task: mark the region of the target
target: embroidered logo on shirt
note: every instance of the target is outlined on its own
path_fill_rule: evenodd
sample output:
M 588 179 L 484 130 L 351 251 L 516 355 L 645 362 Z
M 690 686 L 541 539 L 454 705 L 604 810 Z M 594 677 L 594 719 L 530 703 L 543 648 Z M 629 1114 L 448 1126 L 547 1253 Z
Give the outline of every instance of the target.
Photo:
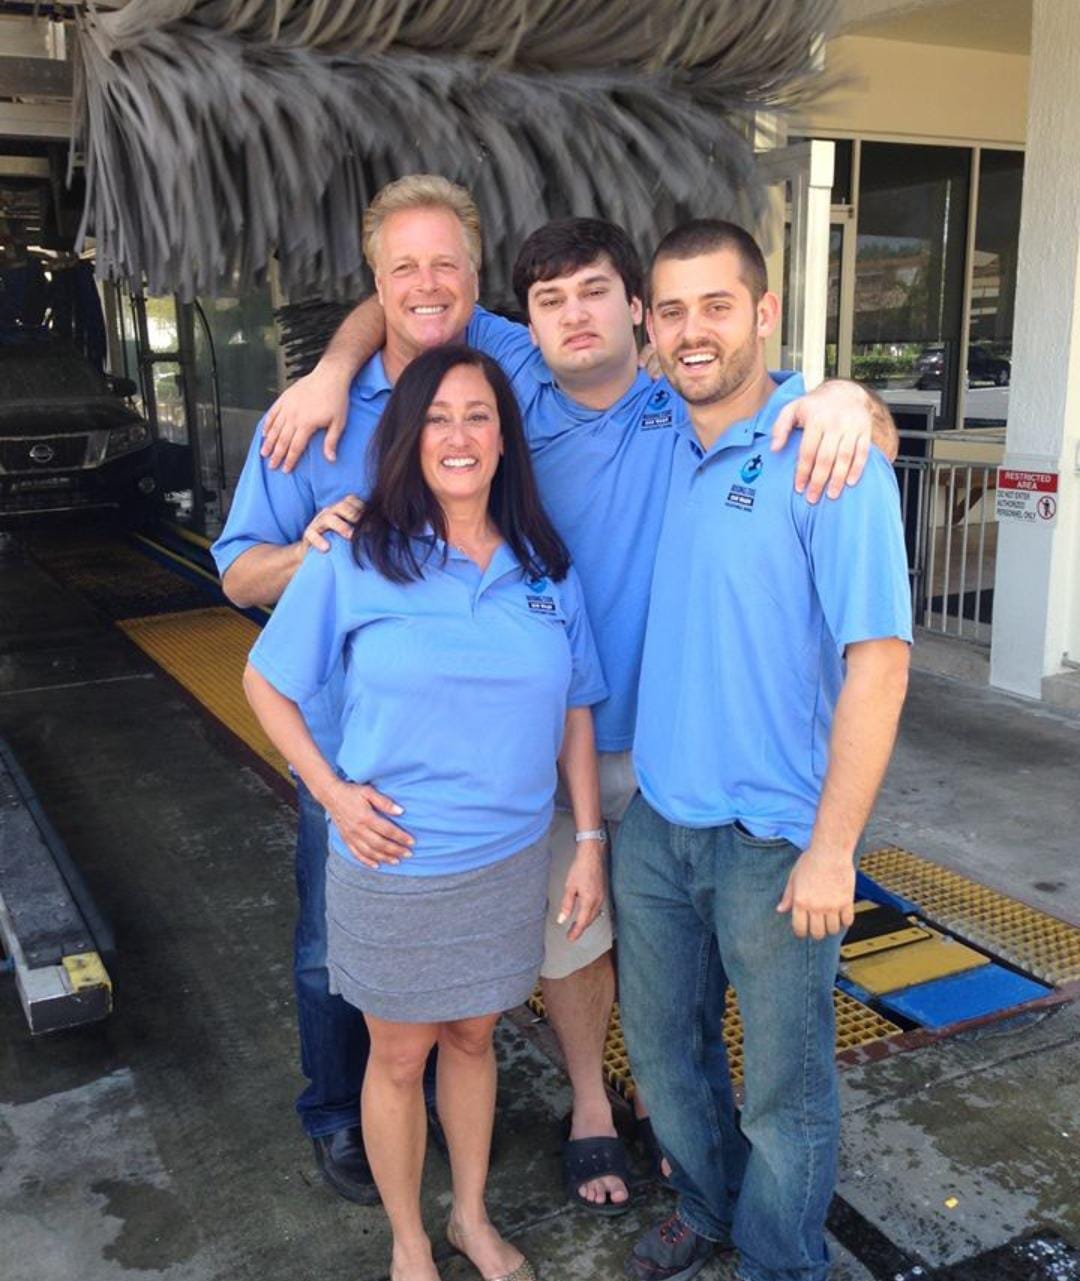
M 763 459 L 761 454 L 756 454 L 743 465 L 740 474 L 742 480 L 748 485 L 752 484 L 760 475 L 763 469 Z
M 553 596 L 543 594 L 548 587 L 548 581 L 546 577 L 540 576 L 525 581 L 528 592 L 526 599 L 529 610 L 537 613 L 552 614 L 557 611 Z
M 671 398 L 670 393 L 665 388 L 660 388 L 650 397 L 641 421 L 641 430 L 652 430 L 671 426 L 673 420 L 672 411 L 669 403 Z
M 740 470 L 740 477 L 744 484 L 732 484 L 726 500 L 726 506 L 745 511 L 752 511 L 755 503 L 756 491 L 752 486 L 762 473 L 764 464 L 762 454 L 755 454 L 744 463 Z

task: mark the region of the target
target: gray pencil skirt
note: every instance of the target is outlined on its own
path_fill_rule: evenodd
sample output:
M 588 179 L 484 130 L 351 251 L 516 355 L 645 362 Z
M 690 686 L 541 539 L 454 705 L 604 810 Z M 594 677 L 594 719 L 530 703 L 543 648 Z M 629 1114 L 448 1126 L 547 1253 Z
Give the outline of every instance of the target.
M 523 1002 L 534 989 L 543 955 L 550 852 L 546 837 L 507 858 L 474 871 L 431 877 L 390 874 L 369 869 L 332 851 L 328 855 L 326 893 L 330 990 L 373 1017 L 400 1022 L 434 1022 L 460 1019 L 503 1011 Z

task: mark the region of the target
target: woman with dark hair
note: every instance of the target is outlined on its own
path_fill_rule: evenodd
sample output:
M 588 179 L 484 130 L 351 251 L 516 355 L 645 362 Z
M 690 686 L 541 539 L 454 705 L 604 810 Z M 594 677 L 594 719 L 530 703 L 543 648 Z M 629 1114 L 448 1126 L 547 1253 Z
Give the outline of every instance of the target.
M 328 555 L 307 555 L 250 655 L 244 688 L 266 731 L 331 817 L 326 889 L 331 985 L 366 1015 L 372 1043 L 362 1105 L 365 1146 L 393 1231 L 392 1281 L 435 1281 L 437 1276 L 418 1201 L 427 1126 L 420 1079 L 429 1050 L 438 1043 L 438 1105 L 450 1152 L 454 1200 L 446 1235 L 486 1277 L 528 1281 L 533 1269 L 489 1222 L 483 1201 L 496 1087 L 492 1032 L 500 1012 L 524 1000 L 533 989 L 543 954 L 550 824 L 558 759 L 578 827 L 578 854 L 561 908 L 574 939 L 593 921 L 603 902 L 603 837 L 590 706 L 606 694 L 574 570 L 538 499 L 516 400 L 498 364 L 466 347 L 441 347 L 417 355 L 398 380 L 373 440 L 374 485 L 351 542 L 335 539 Z M 343 744 L 336 763 L 322 758 L 297 707 L 327 680 L 342 655 L 345 661 Z M 402 860 L 398 845 L 373 846 L 360 821 L 371 818 L 364 783 L 394 798 L 412 844 Z

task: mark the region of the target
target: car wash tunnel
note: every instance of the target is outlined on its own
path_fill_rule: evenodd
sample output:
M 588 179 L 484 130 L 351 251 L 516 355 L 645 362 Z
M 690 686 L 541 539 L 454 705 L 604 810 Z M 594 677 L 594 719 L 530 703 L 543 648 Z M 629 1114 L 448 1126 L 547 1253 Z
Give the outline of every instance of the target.
M 855 1062 L 977 1025 L 1066 1001 L 1080 977 L 1080 929 L 935 863 L 921 853 L 889 845 L 864 852 L 857 888 L 856 919 L 844 938 L 836 990 L 837 1052 L 843 1062 Z M 130 532 L 99 524 L 50 527 L 7 536 L 5 552 L 5 615 L 26 627 L 45 592 L 66 596 L 123 636 L 130 646 L 171 682 L 242 763 L 286 798 L 293 787 L 287 765 L 266 737 L 241 693 L 241 671 L 268 611 L 234 609 L 221 593 L 206 537 L 166 521 L 146 531 Z M 28 1024 L 37 1033 L 106 1017 L 111 1008 L 108 962 L 117 944 L 12 749 L 5 748 L 5 788 L 20 837 L 9 836 L 3 876 L 5 943 Z M 610 1086 L 630 1097 L 634 1086 L 617 1018 L 609 1031 L 606 1059 Z M 738 1007 L 732 995 L 725 1021 L 735 1081 L 742 1077 Z M 55 899 L 41 912 L 42 885 L 63 898 L 71 917 L 61 930 L 53 914 Z M 34 858 L 14 857 L 24 839 L 33 846 Z M 122 705 L 125 691 L 121 682 L 114 695 Z
M 247 1111 L 256 1087 L 272 1098 L 288 1091 L 292 1045 L 288 983 L 288 810 L 294 795 L 287 768 L 257 725 L 240 689 L 241 668 L 266 614 L 236 610 L 221 596 L 205 537 L 167 520 L 134 532 L 112 522 L 84 518 L 21 528 L 3 539 L 1 617 L 5 680 L 0 915 L 7 973 L 3 1009 L 8 1098 L 27 1093 L 26 1072 L 46 1094 L 115 1078 L 123 1063 L 145 1072 L 162 1053 L 185 1079 L 179 1098 L 229 1133 L 229 1122 L 198 1101 L 207 1090 Z M 841 1079 L 903 1060 L 925 1089 L 919 1057 L 952 1045 L 965 1054 L 1001 1035 L 1015 1053 L 1026 1029 L 1052 1029 L 1075 997 L 1080 970 L 1080 928 L 928 857 L 933 851 L 878 844 L 862 857 L 856 920 L 844 941 L 834 995 Z M 559 1060 L 538 995 L 505 1022 L 504 1123 L 532 1145 Z M 926 1250 L 898 1246 L 841 1196 L 830 1220 L 837 1243 L 873 1276 L 920 1266 Z M 1063 1240 L 1044 1225 L 996 1256 L 1003 1276 L 1040 1276 L 1069 1257 Z M 604 1061 L 609 1088 L 629 1101 L 634 1083 L 616 1011 L 608 1033 Z M 743 1084 L 738 1002 L 729 994 L 724 1031 L 734 1083 Z M 222 1163 L 239 1156 L 228 1141 Z
M 745 5 L 739 2 L 510 5 L 210 2 L 38 6 L 0 3 L 0 1281 L 384 1281 L 391 1237 L 380 1206 L 349 1204 L 327 1186 L 293 1110 L 300 1079 L 293 967 L 297 793 L 289 767 L 259 725 L 240 684 L 246 660 L 272 610 L 236 608 L 225 596 L 209 549 L 225 525 L 259 418 L 287 383 L 311 369 L 337 324 L 372 286 L 357 233 L 362 212 L 387 179 L 431 170 L 471 188 L 484 226 L 481 302 L 490 311 L 521 320 L 510 272 L 521 240 L 544 220 L 580 215 L 617 221 L 642 251 L 678 220 L 710 214 L 759 228 L 784 298 L 770 366 L 836 375 L 835 302 L 856 296 L 825 271 L 857 264 L 849 144 L 787 128 L 785 115 L 814 100 L 820 34 L 845 6 L 826 0 Z M 827 1234 L 835 1281 L 1080 1281 L 1080 919 L 1076 843 L 1080 716 L 987 688 L 995 529 L 978 504 L 995 489 L 997 438 L 980 438 L 964 487 L 955 477 L 963 442 L 933 436 L 967 393 L 948 382 L 964 363 L 940 333 L 926 333 L 917 384 L 890 397 L 902 441 L 897 471 L 913 605 L 959 624 L 955 642 L 917 628 L 910 690 L 894 758 L 861 847 L 854 921 L 843 938 L 833 994 L 843 1142 Z M 573 1102 L 565 1062 L 539 988 L 496 1029 L 499 1080 L 489 1197 L 492 1216 L 553 1281 L 621 1277 L 629 1246 L 674 1204 L 635 1115 L 635 1081 L 616 1003 L 605 1040 L 604 1083 L 630 1157 L 630 1210 L 617 1220 L 570 1208 L 560 1165 Z M 425 1221 L 442 1221 L 453 1196 L 448 1160 L 431 1143 L 421 1193 Z M 980 406 L 1006 396 L 1012 364 L 983 346 L 969 349 L 967 377 L 985 374 Z M 722 1029 L 737 1105 L 746 1092 L 739 1000 L 728 990 Z M 434 1256 L 445 1281 L 473 1275 L 439 1237 Z M 886 381 L 902 358 L 881 342 L 862 354 Z M 952 580 L 941 564 L 969 552 L 979 578 Z M 734 1281 L 732 1257 L 719 1252 L 702 1281 Z M 884 325 L 890 290 L 877 287 L 873 325 Z M 945 201 L 949 244 L 965 238 Z

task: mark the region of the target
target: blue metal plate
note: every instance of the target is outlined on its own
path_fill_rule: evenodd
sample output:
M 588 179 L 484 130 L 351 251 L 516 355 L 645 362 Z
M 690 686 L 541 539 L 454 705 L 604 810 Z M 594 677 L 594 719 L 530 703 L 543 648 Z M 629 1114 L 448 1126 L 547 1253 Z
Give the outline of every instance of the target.
M 877 999 L 880 1005 L 928 1028 L 941 1028 L 960 1022 L 1007 1010 L 1046 995 L 1054 989 L 992 963 L 976 969 L 924 983 Z

